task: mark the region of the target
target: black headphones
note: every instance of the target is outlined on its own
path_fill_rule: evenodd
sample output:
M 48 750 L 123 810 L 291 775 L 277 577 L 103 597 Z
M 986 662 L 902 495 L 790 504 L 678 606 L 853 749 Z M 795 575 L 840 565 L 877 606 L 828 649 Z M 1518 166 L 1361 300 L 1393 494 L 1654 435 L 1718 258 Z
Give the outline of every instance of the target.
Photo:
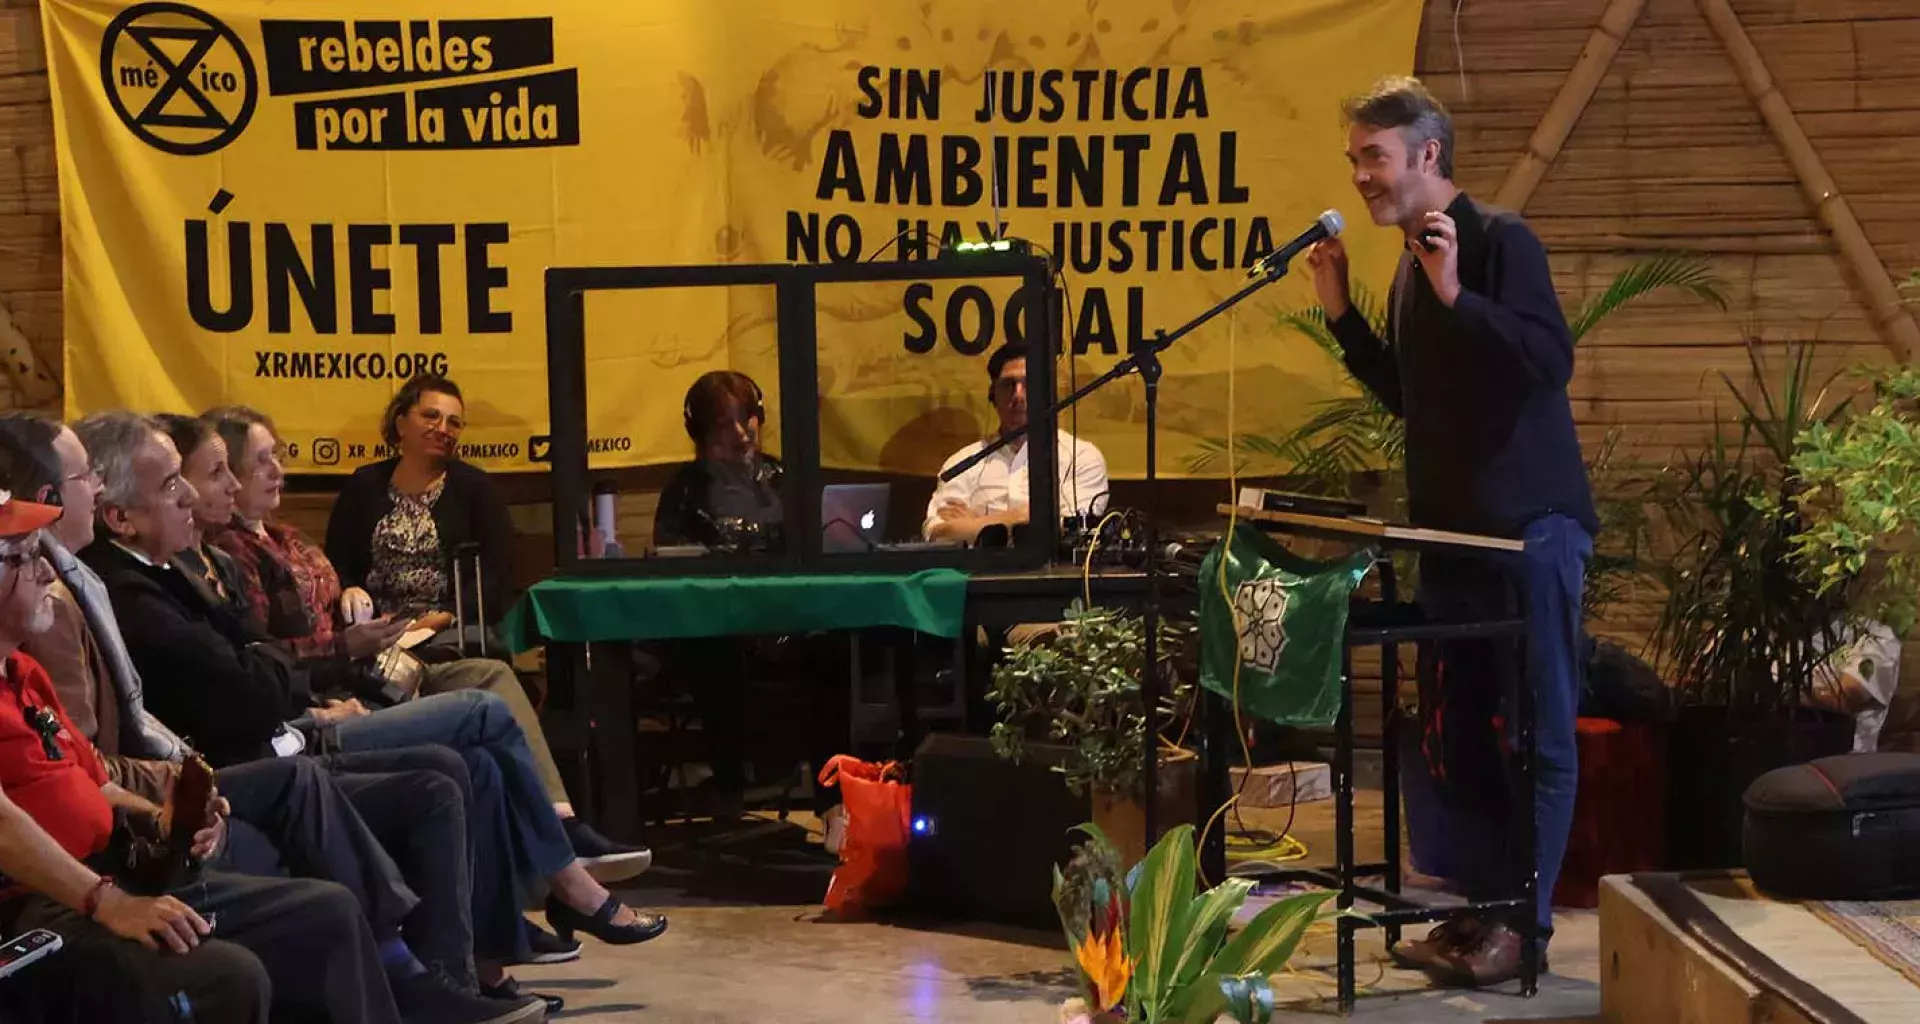
M 766 421 L 763 392 L 758 384 L 749 375 L 729 370 L 715 370 L 703 375 L 689 389 L 683 403 L 683 425 L 689 437 L 697 442 L 700 436 L 696 423 L 694 407 L 694 396 L 708 380 L 719 378 L 738 378 L 745 381 L 753 391 L 752 405 L 746 411 L 749 418 L 759 418 L 764 425 Z

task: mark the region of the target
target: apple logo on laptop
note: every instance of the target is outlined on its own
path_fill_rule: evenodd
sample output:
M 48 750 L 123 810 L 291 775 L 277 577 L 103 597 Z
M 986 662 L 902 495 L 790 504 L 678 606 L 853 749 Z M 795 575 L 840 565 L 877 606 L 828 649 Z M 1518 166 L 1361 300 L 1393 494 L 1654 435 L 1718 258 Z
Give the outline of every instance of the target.
M 875 511 L 870 509 L 863 513 L 860 519 L 860 527 L 864 530 L 870 530 L 874 529 L 877 521 Z

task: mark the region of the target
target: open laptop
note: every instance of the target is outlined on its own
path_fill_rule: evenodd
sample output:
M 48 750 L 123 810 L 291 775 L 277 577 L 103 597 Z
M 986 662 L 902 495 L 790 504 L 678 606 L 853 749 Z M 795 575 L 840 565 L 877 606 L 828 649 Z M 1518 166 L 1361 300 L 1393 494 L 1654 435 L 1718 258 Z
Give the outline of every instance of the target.
M 836 484 L 823 486 L 821 500 L 822 551 L 826 553 L 856 553 L 874 550 L 887 538 L 887 520 L 891 484 Z

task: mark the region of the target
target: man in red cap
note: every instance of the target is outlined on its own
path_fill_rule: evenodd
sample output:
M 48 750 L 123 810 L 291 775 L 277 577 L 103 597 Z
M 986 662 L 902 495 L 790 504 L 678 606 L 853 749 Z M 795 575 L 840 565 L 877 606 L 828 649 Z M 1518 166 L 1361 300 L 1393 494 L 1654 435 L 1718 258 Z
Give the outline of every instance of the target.
M 117 807 L 144 811 L 150 806 L 113 785 L 94 753 L 67 717 L 43 667 L 18 649 L 23 639 L 50 626 L 52 570 L 41 553 L 41 531 L 61 515 L 56 507 L 14 499 L 0 490 L 0 877 L 0 932 L 11 934 L 44 927 L 61 935 L 66 949 L 53 955 L 113 963 L 113 986 L 76 986 L 75 998 L 117 1000 L 106 1014 L 90 1003 L 78 1019 L 165 1019 L 185 1008 L 199 1024 L 266 1022 L 270 1002 L 283 1008 L 335 1019 L 398 1024 L 399 1016 L 384 980 L 374 942 L 353 899 L 343 887 L 320 881 L 244 878 L 206 870 L 178 894 L 138 895 L 122 891 L 105 869 L 126 863 L 125 831 L 116 824 Z M 223 831 L 218 820 L 194 838 L 194 861 L 213 852 Z

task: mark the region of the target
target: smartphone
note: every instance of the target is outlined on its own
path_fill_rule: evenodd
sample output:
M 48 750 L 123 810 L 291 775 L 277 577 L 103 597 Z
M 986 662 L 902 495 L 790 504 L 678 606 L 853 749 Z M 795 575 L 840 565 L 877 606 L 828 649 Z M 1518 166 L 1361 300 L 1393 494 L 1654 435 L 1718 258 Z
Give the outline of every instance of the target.
M 64 944 L 60 935 L 45 929 L 36 929 L 16 937 L 0 945 L 0 980 L 9 977 L 35 962 L 60 950 Z

